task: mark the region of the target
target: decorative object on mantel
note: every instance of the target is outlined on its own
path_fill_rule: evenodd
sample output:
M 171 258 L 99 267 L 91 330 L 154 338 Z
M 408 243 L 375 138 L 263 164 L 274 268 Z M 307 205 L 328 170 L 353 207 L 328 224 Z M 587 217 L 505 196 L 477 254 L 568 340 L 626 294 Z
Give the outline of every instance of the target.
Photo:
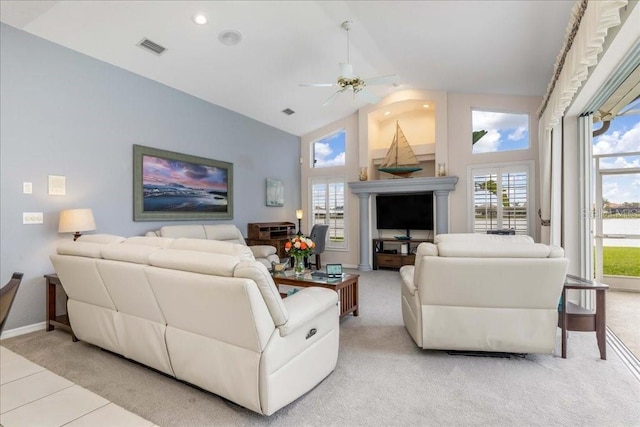
M 59 233 L 74 233 L 74 241 L 78 239 L 83 231 L 91 231 L 96 230 L 96 223 L 91 209 L 70 209 L 61 211 L 59 221 Z
M 305 266 L 304 259 L 312 254 L 315 246 L 315 243 L 309 238 L 301 236 L 296 236 L 285 244 L 285 249 L 287 253 L 295 258 L 294 268 L 296 276 L 300 276 L 304 274 Z
M 378 170 L 402 177 L 408 178 L 414 172 L 422 170 L 416 157 L 410 146 L 408 141 L 399 125 L 399 122 L 396 122 L 396 131 L 391 146 Z
M 359 180 L 362 181 L 366 181 L 368 180 L 367 167 L 361 167 L 360 169 L 359 176 Z
M 446 172 L 445 163 L 438 163 L 437 174 L 438 177 L 446 176 Z

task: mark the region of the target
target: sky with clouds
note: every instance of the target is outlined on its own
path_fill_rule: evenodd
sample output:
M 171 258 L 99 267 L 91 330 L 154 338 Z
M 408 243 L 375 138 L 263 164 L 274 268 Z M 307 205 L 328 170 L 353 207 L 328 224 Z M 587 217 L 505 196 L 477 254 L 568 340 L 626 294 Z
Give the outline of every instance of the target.
M 609 130 L 604 134 L 593 139 L 593 154 L 608 154 L 630 152 L 640 152 L 640 115 L 619 116 L 612 121 Z M 609 175 L 603 177 L 603 197 L 613 203 L 634 202 L 640 202 L 640 173 L 624 175 Z M 613 168 L 640 168 L 640 156 L 619 156 L 603 159 L 600 164 L 602 169 Z
M 166 185 L 174 183 L 178 183 L 186 187 L 193 188 L 223 191 L 227 191 L 227 175 L 226 170 L 219 168 L 187 162 L 177 161 L 151 156 L 143 156 L 143 184 L 147 184 Z
M 345 131 L 341 131 L 326 138 L 322 139 L 314 144 L 314 157 L 316 161 L 315 166 L 316 168 L 320 167 L 345 166 Z
M 529 116 L 526 114 L 517 114 L 472 110 L 472 130 L 477 131 L 484 130 L 488 132 L 475 144 L 473 144 L 473 153 L 484 153 L 529 148 Z

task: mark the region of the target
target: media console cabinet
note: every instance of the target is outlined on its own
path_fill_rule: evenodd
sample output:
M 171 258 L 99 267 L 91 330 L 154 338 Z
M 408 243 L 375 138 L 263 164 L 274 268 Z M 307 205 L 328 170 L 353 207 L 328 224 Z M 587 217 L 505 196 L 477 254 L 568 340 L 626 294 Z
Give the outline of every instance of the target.
M 373 269 L 376 270 L 380 267 L 385 268 L 391 268 L 398 269 L 405 265 L 413 265 L 415 262 L 415 250 L 420 243 L 427 242 L 433 242 L 433 239 L 416 239 L 404 240 L 392 238 L 379 238 L 372 240 L 373 256 Z M 401 249 L 402 245 L 408 245 L 406 254 L 403 254 Z M 387 247 L 394 247 L 385 252 L 385 242 Z M 392 254 L 393 249 L 398 252 Z

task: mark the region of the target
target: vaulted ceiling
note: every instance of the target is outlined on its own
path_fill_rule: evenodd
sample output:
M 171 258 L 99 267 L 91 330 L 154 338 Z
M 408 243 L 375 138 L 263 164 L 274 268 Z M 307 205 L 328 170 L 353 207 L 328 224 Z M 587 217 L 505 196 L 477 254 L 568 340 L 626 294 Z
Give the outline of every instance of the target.
M 80 1 L 4 1 L 0 2 L 0 21 L 69 48 L 151 79 L 296 135 L 302 135 L 355 112 L 367 102 L 344 92 L 327 107 L 321 106 L 336 88 L 299 87 L 300 83 L 335 82 L 340 73 L 338 63 L 347 60 L 347 33 L 340 27 L 343 21 L 352 21 L 349 55 L 356 74 L 363 78 L 400 74 L 399 85 L 369 86 L 370 91 L 383 97 L 396 90 L 412 88 L 454 92 L 542 96 L 550 80 L 554 62 L 561 48 L 573 1 L 461 1 Z M 241 43 L 228 47 L 218 40 L 224 30 L 235 30 L 242 35 Z M 156 55 L 136 46 L 145 37 L 168 49 L 161 55 Z M 209 18 L 207 25 L 196 25 L 191 17 L 201 12 Z M 289 116 L 281 112 L 288 107 L 296 113 Z

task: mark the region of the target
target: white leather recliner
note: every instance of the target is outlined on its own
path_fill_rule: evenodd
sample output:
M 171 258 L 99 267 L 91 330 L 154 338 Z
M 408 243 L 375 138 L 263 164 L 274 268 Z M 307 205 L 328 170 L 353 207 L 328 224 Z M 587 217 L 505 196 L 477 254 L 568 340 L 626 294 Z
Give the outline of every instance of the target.
M 78 339 L 122 355 L 230 400 L 260 414 L 270 415 L 309 391 L 334 370 L 337 362 L 339 342 L 339 315 L 337 292 L 318 287 L 306 288 L 283 300 L 265 266 L 255 260 L 248 246 L 220 241 L 181 238 L 141 237 L 124 238 L 104 235 L 84 235 L 76 241 L 61 242 L 51 260 L 68 297 L 68 314 L 73 331 Z
M 145 236 L 153 236 L 173 238 L 187 238 L 215 240 L 241 244 L 246 246 L 246 242 L 240 230 L 234 224 L 217 224 L 213 225 L 176 225 L 164 226 L 156 231 L 148 231 Z M 256 260 L 265 265 L 268 269 L 272 269 L 272 262 L 278 263 L 280 260 L 277 254 L 277 250 L 274 246 L 266 245 L 254 245 L 249 247 L 253 254 Z
M 562 248 L 534 243 L 530 237 L 471 234 L 442 234 L 435 237 L 435 244 L 423 243 L 418 247 L 414 266 L 403 266 L 400 271 L 402 279 L 401 302 L 405 327 L 418 346 L 425 349 L 458 350 L 522 353 L 552 353 L 555 347 L 558 316 L 558 305 L 569 263 Z

